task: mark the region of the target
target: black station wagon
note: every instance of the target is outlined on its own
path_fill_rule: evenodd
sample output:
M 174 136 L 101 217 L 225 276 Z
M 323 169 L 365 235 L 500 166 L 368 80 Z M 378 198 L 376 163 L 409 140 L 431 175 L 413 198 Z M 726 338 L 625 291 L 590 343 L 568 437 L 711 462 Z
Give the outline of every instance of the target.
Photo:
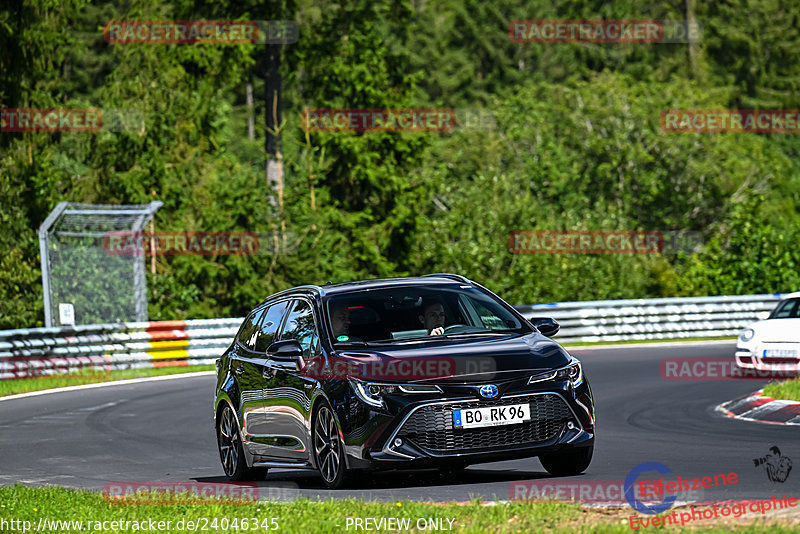
M 560 328 L 554 320 L 545 318 L 529 320 L 482 285 L 458 275 L 436 274 L 417 278 L 393 278 L 322 286 L 301 286 L 272 295 L 247 316 L 232 344 L 218 360 L 214 412 L 219 451 L 225 473 L 231 480 L 261 479 L 269 468 L 316 468 L 329 488 L 343 487 L 358 470 L 413 468 L 462 469 L 470 464 L 536 456 L 552 475 L 579 474 L 591 463 L 594 441 L 594 409 L 592 393 L 580 362 L 550 338 Z

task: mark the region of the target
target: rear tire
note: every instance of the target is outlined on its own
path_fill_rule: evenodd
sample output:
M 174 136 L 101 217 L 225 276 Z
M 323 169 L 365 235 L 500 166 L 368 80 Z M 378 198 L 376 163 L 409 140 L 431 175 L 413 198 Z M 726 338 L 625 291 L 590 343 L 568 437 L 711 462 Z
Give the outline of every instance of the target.
M 583 473 L 588 467 L 591 461 L 593 454 L 593 444 L 592 446 L 553 453 L 540 455 L 539 459 L 544 468 L 553 476 L 573 476 Z

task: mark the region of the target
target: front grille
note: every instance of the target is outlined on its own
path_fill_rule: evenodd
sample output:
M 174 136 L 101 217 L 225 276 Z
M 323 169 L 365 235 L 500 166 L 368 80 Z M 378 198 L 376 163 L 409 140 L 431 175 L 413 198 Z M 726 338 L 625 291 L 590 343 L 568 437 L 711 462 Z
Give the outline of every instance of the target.
M 761 358 L 761 362 L 765 364 L 786 364 L 788 365 L 797 364 L 799 360 L 797 357 L 789 356 L 768 356 Z
M 416 410 L 403 425 L 397 436 L 413 443 L 427 452 L 438 454 L 454 454 L 489 449 L 539 444 L 556 438 L 568 421 L 577 422 L 567 404 L 560 396 L 553 394 L 542 394 L 508 398 L 508 399 L 428 405 Z M 484 428 L 456 429 L 453 425 L 453 410 L 468 408 L 521 404 L 526 402 L 530 404 L 531 420 L 524 423 Z

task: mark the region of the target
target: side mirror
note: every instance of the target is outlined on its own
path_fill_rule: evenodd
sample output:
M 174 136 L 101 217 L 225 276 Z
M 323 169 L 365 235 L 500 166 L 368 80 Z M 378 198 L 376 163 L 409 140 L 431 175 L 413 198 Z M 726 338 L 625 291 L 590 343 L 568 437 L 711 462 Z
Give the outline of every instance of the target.
M 267 348 L 267 356 L 271 359 L 279 363 L 292 363 L 298 370 L 301 369 L 304 363 L 303 358 L 303 350 L 300 344 L 297 340 L 286 340 L 273 343 Z
M 559 323 L 555 319 L 551 318 L 543 317 L 535 317 L 530 319 L 530 321 L 542 334 L 547 337 L 551 337 L 559 331 L 560 327 Z

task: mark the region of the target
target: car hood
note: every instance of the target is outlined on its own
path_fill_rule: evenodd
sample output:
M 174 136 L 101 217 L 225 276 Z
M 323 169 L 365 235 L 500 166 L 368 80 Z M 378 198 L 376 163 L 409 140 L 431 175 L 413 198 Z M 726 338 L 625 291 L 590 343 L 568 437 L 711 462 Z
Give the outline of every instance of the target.
M 754 329 L 755 335 L 752 341 L 761 343 L 766 342 L 800 342 L 800 318 L 787 318 L 785 319 L 770 319 L 757 322 L 748 327 Z
M 332 367 L 340 366 L 338 374 L 347 372 L 349 378 L 359 378 L 372 381 L 405 382 L 445 381 L 457 383 L 481 382 L 490 379 L 513 379 L 562 367 L 568 364 L 571 357 L 559 344 L 537 333 L 518 335 L 461 339 L 439 339 L 400 343 L 390 346 L 360 348 L 337 351 L 332 359 Z

